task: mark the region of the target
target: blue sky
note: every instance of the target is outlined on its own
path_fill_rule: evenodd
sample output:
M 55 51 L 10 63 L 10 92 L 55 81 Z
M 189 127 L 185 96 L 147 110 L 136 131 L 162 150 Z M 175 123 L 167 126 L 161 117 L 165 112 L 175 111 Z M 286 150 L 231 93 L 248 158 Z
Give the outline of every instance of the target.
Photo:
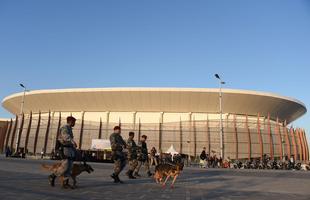
M 36 89 L 90 87 L 130 87 L 134 86 L 155 87 L 217 87 L 217 81 L 213 78 L 213 73 L 220 73 L 227 83 L 226 87 L 233 88 L 266 91 L 297 98 L 310 107 L 309 79 L 310 67 L 310 1 L 302 0 L 230 1 L 215 0 L 211 1 L 184 1 L 180 0 L 158 1 L 113 0 L 109 1 L 40 1 L 9 1 L 1 0 L 0 8 L 0 100 L 12 93 L 21 91 L 17 83 L 22 82 L 32 90 Z M 309 114 L 307 114 L 293 124 L 303 127 L 310 131 Z M 10 117 L 10 114 L 1 107 L 0 117 Z

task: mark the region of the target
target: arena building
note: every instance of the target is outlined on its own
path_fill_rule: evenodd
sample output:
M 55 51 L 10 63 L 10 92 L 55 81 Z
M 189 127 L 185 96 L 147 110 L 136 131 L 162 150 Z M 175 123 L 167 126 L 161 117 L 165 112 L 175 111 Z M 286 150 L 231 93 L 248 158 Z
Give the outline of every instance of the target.
M 80 149 L 90 149 L 92 139 L 108 139 L 115 125 L 121 125 L 123 138 L 127 138 L 129 131 L 135 131 L 137 136 L 144 134 L 148 136 L 148 148 L 155 147 L 164 153 L 172 144 L 178 152 L 195 156 L 199 155 L 204 146 L 209 154 L 220 154 L 220 130 L 219 89 L 195 88 L 95 88 L 93 89 L 73 89 L 39 90 L 26 92 L 23 109 L 24 114 L 20 115 L 20 110 L 23 93 L 14 94 L 5 98 L 2 103 L 3 107 L 16 116 L 3 124 L 2 133 L 2 146 L 25 148 L 29 154 L 36 154 L 42 151 L 49 153 L 53 150 L 60 126 L 64 124 L 67 116 L 71 115 L 78 119 L 74 129 L 74 135 Z M 293 155 L 296 160 L 309 160 L 309 149 L 304 129 L 290 127 L 291 123 L 306 113 L 307 109 L 303 103 L 295 99 L 264 92 L 229 89 L 222 89 L 222 98 L 223 152 L 224 158 L 239 159 L 248 159 L 256 157 L 262 157 L 265 153 L 280 160 L 285 155 Z

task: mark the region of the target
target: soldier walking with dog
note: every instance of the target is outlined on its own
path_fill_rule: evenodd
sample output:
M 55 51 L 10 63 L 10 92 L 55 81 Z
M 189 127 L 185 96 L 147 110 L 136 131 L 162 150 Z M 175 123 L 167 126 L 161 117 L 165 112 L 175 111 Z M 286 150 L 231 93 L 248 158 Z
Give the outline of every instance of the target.
M 138 165 L 135 170 L 134 176 L 138 177 L 142 176 L 139 173 L 139 171 L 142 165 L 144 165 L 144 168 L 147 173 L 147 174 L 149 177 L 152 176 L 152 172 L 151 174 L 150 169 L 148 155 L 148 151 L 146 142 L 147 136 L 142 134 L 141 139 L 138 144 Z
M 121 129 L 119 126 L 115 126 L 114 128 L 114 132 L 110 135 L 110 140 L 112 152 L 112 159 L 114 162 L 114 172 L 111 176 L 114 180 L 115 183 L 122 183 L 124 182 L 119 179 L 119 175 L 126 165 L 126 158 L 124 153 L 123 150 L 126 146 L 126 142 L 123 139 L 121 135 Z
M 62 184 L 63 188 L 68 188 L 69 186 L 69 179 L 71 175 L 72 171 L 73 163 L 75 157 L 77 145 L 75 141 L 74 140 L 72 129 L 75 125 L 76 120 L 74 117 L 70 116 L 68 117 L 67 118 L 67 124 L 61 127 L 59 137 L 57 138 L 58 148 L 61 149 L 61 153 L 60 151 L 62 161 L 60 167 L 56 169 L 54 173 L 49 176 L 49 182 L 51 186 L 55 186 L 55 178 L 58 176 L 64 176 L 63 182 Z
M 130 179 L 135 179 L 137 178 L 133 176 L 133 173 L 136 168 L 138 164 L 137 155 L 137 146 L 134 140 L 134 137 L 135 133 L 133 132 L 129 132 L 129 137 L 127 141 L 127 146 L 128 152 L 127 157 L 128 159 L 129 169 L 126 173 L 126 174 L 129 178 Z

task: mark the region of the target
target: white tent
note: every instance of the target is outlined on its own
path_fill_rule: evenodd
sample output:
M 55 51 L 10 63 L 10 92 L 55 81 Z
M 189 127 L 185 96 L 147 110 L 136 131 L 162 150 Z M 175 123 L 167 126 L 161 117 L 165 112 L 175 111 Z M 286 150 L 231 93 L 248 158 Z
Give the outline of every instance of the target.
M 171 147 L 165 152 L 171 154 L 173 156 L 177 154 L 178 154 L 180 153 L 176 151 L 173 145 L 169 146 Z

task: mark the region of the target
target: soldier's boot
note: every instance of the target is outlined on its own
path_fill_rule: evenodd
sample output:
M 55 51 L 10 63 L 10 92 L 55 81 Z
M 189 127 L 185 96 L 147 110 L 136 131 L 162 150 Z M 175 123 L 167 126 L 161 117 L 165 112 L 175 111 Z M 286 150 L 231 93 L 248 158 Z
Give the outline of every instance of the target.
M 131 177 L 131 179 L 136 179 L 135 175 L 134 177 L 133 175 L 133 171 L 131 171 L 131 175 L 130 173 Z
M 124 183 L 122 180 L 121 181 L 118 175 L 116 177 L 116 183 L 122 183 L 120 184 Z
M 132 170 L 128 170 L 126 174 L 127 175 L 129 179 L 135 179 L 137 178 L 133 176 L 133 171 Z
M 134 175 L 136 177 L 141 177 L 140 173 L 139 175 L 138 172 L 135 172 Z
M 64 179 L 62 184 L 62 188 L 65 189 L 69 189 L 70 187 L 69 183 L 69 179 Z
M 53 187 L 55 186 L 55 183 L 56 175 L 52 174 L 48 176 L 48 180 L 50 185 Z
M 113 173 L 111 176 L 111 177 L 114 181 L 114 183 L 118 183 L 118 179 L 117 178 L 118 176 Z
M 151 177 L 153 175 L 149 170 L 147 173 L 148 177 Z

